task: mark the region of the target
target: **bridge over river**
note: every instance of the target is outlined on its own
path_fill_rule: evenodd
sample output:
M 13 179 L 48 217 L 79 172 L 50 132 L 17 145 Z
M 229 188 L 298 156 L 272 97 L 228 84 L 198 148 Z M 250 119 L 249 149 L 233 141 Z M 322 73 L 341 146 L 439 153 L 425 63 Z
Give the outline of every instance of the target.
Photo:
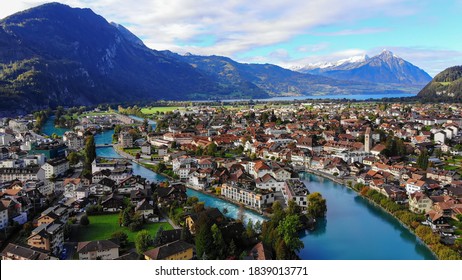
M 98 148 L 112 147 L 114 146 L 113 144 L 105 143 L 103 144 L 96 144 L 95 147 Z

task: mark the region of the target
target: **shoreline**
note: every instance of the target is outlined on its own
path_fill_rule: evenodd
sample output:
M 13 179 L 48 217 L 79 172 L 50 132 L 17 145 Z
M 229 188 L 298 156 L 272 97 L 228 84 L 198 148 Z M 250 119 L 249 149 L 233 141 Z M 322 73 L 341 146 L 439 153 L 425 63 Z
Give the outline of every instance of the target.
M 368 202 L 370 204 L 380 209 L 395 219 L 402 226 L 412 234 L 418 241 L 420 243 L 426 247 L 432 254 L 435 258 L 436 260 L 440 260 L 436 254 L 430 247 L 428 244 L 427 244 L 416 235 L 414 231 L 410 228 L 394 215 L 380 205 L 371 200 L 367 197 L 363 196 L 355 189 L 351 187 L 349 187 L 345 180 L 336 178 L 337 180 L 332 179 L 329 175 L 322 172 L 310 169 L 309 170 L 301 171 L 299 172 L 305 172 L 314 175 L 322 177 L 328 179 L 345 187 L 353 191 Z

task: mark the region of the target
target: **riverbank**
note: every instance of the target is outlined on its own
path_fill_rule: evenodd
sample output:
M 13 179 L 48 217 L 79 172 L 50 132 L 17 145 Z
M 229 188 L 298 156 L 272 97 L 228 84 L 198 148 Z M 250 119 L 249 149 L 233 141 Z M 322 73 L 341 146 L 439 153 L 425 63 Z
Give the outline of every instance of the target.
M 358 191 L 357 193 L 362 197 L 365 198 L 367 202 L 379 208 L 383 211 L 385 212 L 396 219 L 400 224 L 402 226 L 405 228 L 415 236 L 417 240 L 429 250 L 435 258 L 439 260 L 438 256 L 437 255 L 430 246 L 421 239 L 416 235 L 414 230 L 403 222 L 392 213 L 380 205 L 373 201 L 369 198 L 365 196 L 360 195 Z
M 340 179 L 329 174 L 316 170 L 306 168 L 305 172 L 322 177 L 328 179 L 345 187 L 357 193 L 360 197 L 364 198 L 366 202 L 380 209 L 392 217 L 403 227 L 411 233 L 412 233 L 415 238 L 424 246 L 431 252 L 435 259 L 439 259 L 437 255 L 430 246 L 417 236 L 414 231 L 391 212 L 386 209 L 369 198 L 365 196 L 361 195 L 359 191 L 352 187 L 355 181 L 351 180 Z M 351 188 L 348 184 L 349 180 L 352 182 Z
M 150 165 L 136 159 L 131 155 L 122 151 L 120 147 L 116 144 L 114 146 L 114 151 L 122 157 L 140 165 L 157 174 L 156 172 L 152 170 Z M 185 184 L 189 189 L 214 197 L 214 198 L 228 202 L 236 206 L 240 207 L 242 205 L 238 203 L 234 201 L 221 196 L 219 196 L 212 192 L 207 192 L 200 189 L 191 188 L 186 184 Z M 269 218 L 270 214 L 262 211 L 261 212 L 257 209 L 251 208 L 245 205 L 243 205 L 245 209 L 254 213 L 258 215 L 260 215 L 266 218 Z M 177 181 L 177 180 L 166 174 L 163 173 L 159 174 L 173 181 Z

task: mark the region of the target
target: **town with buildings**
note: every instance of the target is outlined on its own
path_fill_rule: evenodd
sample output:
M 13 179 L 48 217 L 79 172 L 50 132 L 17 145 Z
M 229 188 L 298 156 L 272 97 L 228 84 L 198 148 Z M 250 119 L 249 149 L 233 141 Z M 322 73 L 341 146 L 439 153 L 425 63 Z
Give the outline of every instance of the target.
M 37 260 L 56 259 L 106 260 L 123 259 L 169 260 L 190 259 L 275 259 L 294 258 L 294 253 L 301 247 L 299 243 L 292 244 L 281 230 L 270 233 L 268 223 L 280 223 L 295 216 L 299 225 L 296 230 L 312 230 L 319 215 L 314 214 L 309 183 L 303 181 L 303 173 L 315 174 L 342 184 L 391 213 L 431 248 L 437 258 L 461 259 L 462 245 L 462 108 L 456 105 L 326 101 L 231 106 L 192 105 L 144 113 L 140 108 L 119 108 L 118 112 L 94 110 L 78 116 L 79 122 L 61 136 L 43 134 L 35 114 L 0 121 L 0 222 L 2 260 L 21 259 Z M 227 209 L 208 207 L 196 197 L 187 194 L 191 190 L 236 205 L 239 209 L 236 218 L 229 218 Z M 103 132 L 116 133 L 109 141 L 94 144 L 94 137 Z M 262 217 L 262 222 L 244 222 L 244 210 Z M 135 171 L 141 167 L 163 179 L 154 180 L 141 175 Z M 117 157 L 98 154 L 100 149 L 113 149 Z M 283 210 L 287 218 L 277 217 Z M 147 119 L 155 121 L 155 125 L 148 124 Z

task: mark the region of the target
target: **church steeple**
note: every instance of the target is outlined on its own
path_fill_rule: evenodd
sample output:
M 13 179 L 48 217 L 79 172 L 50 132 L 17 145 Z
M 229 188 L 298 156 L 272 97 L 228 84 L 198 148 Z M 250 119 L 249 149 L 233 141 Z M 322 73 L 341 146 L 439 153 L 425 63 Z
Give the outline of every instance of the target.
M 372 138 L 371 140 L 372 134 L 370 126 L 369 128 L 368 126 L 365 133 L 364 144 L 364 148 L 365 152 L 370 152 L 372 148 Z

